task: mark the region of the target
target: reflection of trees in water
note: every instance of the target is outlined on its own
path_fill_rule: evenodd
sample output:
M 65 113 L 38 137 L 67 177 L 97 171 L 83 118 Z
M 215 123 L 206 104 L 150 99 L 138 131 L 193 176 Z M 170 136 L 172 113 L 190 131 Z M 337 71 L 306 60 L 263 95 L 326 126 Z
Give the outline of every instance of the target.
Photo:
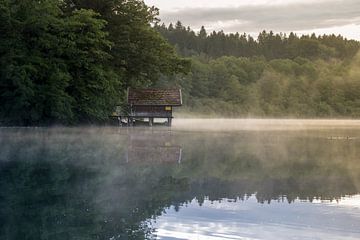
M 147 199 L 141 200 L 139 196 L 152 194 L 150 185 L 139 188 L 135 182 L 130 187 L 129 182 L 133 182 L 135 174 L 123 174 L 115 180 L 118 185 L 118 189 L 107 189 L 108 194 L 97 195 L 112 177 L 108 177 L 108 168 L 106 161 L 116 157 L 119 150 L 112 152 L 105 147 L 112 141 L 105 143 L 93 137 L 84 139 L 75 136 L 67 137 L 63 135 L 57 136 L 49 136 L 45 133 L 31 139 L 27 135 L 19 137 L 11 134 L 1 137 L 1 150 L 6 150 L 7 156 L 2 156 L 0 163 L 0 239 L 109 239 L 113 237 L 117 239 L 139 239 L 150 238 L 152 230 L 143 221 L 162 211 L 162 206 L 167 203 L 156 199 Z M 117 193 L 121 193 L 126 192 L 127 199 L 121 198 L 111 198 Z M 122 171 L 122 164 L 112 163 L 117 164 L 116 169 Z M 35 138 L 37 143 L 32 142 Z
M 359 192 L 359 168 L 357 164 L 359 153 L 358 142 L 331 143 L 324 138 L 254 135 L 248 134 L 231 135 L 217 134 L 162 134 L 152 133 L 145 138 L 129 138 L 127 134 L 113 132 L 109 130 L 83 130 L 37 130 L 36 134 L 31 131 L 18 133 L 7 130 L 0 137 L 0 179 L 0 239 L 111 239 L 138 239 L 151 238 L 153 229 L 146 221 L 161 214 L 167 207 L 174 206 L 177 210 L 184 204 L 195 198 L 202 204 L 205 198 L 216 201 L 224 198 L 243 199 L 255 193 L 259 202 L 263 203 L 275 200 L 293 201 L 297 198 L 311 200 L 315 198 L 328 199 L 337 199 L 345 195 L 355 194 Z M 140 147 L 145 151 L 148 146 L 161 147 L 161 151 L 154 152 L 148 157 L 142 152 L 142 160 L 126 162 L 126 154 L 129 144 L 132 149 Z M 183 158 L 181 164 L 176 161 L 170 163 L 163 159 L 158 161 L 153 157 L 164 151 L 167 155 L 178 151 L 166 151 L 166 147 L 172 150 L 174 146 L 182 146 Z M 151 145 L 143 145 L 152 138 L 157 138 Z
M 291 202 L 298 198 L 305 200 L 322 199 L 331 200 L 338 199 L 345 195 L 357 194 L 360 189 L 360 168 L 358 164 L 358 159 L 360 155 L 359 141 L 348 141 L 336 142 L 327 140 L 326 132 L 312 133 L 281 133 L 250 133 L 226 134 L 208 134 L 196 136 L 191 143 L 184 147 L 183 172 L 188 174 L 197 187 L 196 192 L 206 191 L 198 199 L 208 196 L 213 199 L 244 197 L 255 193 L 259 203 L 268 202 L 272 200 L 284 200 Z M 205 157 L 201 154 L 206 151 Z
M 90 169 L 79 168 L 67 163 L 56 163 L 45 160 L 33 160 L 29 163 L 14 159 L 13 161 L 2 165 L 0 172 L 0 186 L 2 190 L 0 194 L 0 239 L 108 239 L 115 237 L 114 239 L 147 239 L 152 237 L 152 230 L 145 221 L 162 213 L 164 207 L 169 207 L 174 199 L 180 199 L 178 195 L 187 188 L 186 179 L 175 179 L 171 177 L 163 177 L 158 180 L 158 174 L 148 181 L 137 181 L 133 176 L 137 174 L 130 169 L 129 174 L 123 175 L 110 185 L 113 189 L 98 190 L 103 187 L 108 188 L 106 180 L 100 173 Z

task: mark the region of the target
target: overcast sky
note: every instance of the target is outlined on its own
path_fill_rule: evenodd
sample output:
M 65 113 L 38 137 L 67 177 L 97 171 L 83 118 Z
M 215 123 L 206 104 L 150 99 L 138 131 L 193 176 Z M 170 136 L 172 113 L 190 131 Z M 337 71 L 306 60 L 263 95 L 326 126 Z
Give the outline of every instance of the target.
M 327 34 L 331 33 L 340 34 L 348 38 L 360 40 L 360 0 L 253 0 L 149 0 L 144 1 L 149 5 L 154 5 L 160 9 L 160 19 L 167 24 L 181 19 L 185 26 L 190 26 L 197 32 L 202 25 L 209 31 L 216 30 L 223 30 L 226 32 L 245 32 L 256 36 L 262 30 L 270 30 L 287 33 L 291 31 L 298 33 L 306 33 Z

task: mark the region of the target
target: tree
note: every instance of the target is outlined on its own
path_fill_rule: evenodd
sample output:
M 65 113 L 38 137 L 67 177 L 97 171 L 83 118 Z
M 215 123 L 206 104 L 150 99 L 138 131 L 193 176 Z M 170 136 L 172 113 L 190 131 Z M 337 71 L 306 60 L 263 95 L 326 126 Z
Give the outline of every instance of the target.
M 158 9 L 154 7 L 148 7 L 143 1 L 137 0 L 108 0 L 104 1 L 96 0 L 66 0 L 64 7 L 68 12 L 83 8 L 87 9 L 91 9 L 101 14 L 100 17 L 108 22 L 106 29 L 109 33 L 109 38 L 113 45 L 111 50 L 112 60 L 112 65 L 115 71 L 124 71 L 125 85 L 123 89 L 133 86 L 145 86 L 156 82 L 161 74 L 169 74 L 184 73 L 188 72 L 190 63 L 176 55 L 175 50 L 151 25 L 158 22 L 157 17 L 159 13 Z
M 5 0 L 0 3 L 1 34 L 0 43 L 0 100 L 1 104 L 0 113 L 0 118 L 3 123 L 15 125 L 26 125 L 58 123 L 65 124 L 105 119 L 118 98 L 117 90 L 120 82 L 118 76 L 106 66 L 111 57 L 107 52 L 112 45 L 107 39 L 107 33 L 103 32 L 106 22 L 99 19 L 97 14 L 89 10 L 79 10 L 65 15 L 59 7 L 59 1 L 53 0 L 35 1 L 29 0 L 19 1 Z
M 44 0 L 40 1 L 26 0 L 22 1 L 4 0 L 0 2 L 0 99 L 1 103 L 0 114 L 1 124 L 22 125 L 90 123 L 107 120 L 115 106 L 123 101 L 127 87 L 139 86 L 145 87 L 155 83 L 161 75 L 168 75 L 187 72 L 190 66 L 190 62 L 177 56 L 174 49 L 152 26 L 157 20 L 158 9 L 146 6 L 143 1 L 135 0 Z
M 222 31 L 207 33 L 203 25 L 199 31 L 195 36 L 187 34 L 192 30 L 189 27 L 185 32 L 185 28 L 181 22 L 177 22 L 177 28 L 171 23 L 168 28 L 156 28 L 170 43 L 178 48 L 180 53 L 192 54 L 193 55 L 205 54 L 214 58 L 225 56 L 246 57 L 263 56 L 270 60 L 284 58 L 294 59 L 299 56 L 311 59 L 327 59 L 331 58 L 350 59 L 354 57 L 360 47 L 359 41 L 346 39 L 341 36 L 330 35 L 316 36 L 315 34 L 298 36 L 292 32 L 288 35 L 281 33 L 277 33 L 264 31 L 260 32 L 256 42 L 252 36 L 246 34 L 232 33 L 226 34 Z M 174 31 L 181 29 L 181 31 Z

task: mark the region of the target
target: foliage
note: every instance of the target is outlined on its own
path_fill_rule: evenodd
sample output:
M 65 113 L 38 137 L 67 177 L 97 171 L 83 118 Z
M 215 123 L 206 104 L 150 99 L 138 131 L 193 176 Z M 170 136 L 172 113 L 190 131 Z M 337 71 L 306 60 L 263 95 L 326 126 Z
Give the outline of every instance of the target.
M 360 117 L 360 103 L 358 95 L 360 81 L 359 64 L 360 55 L 355 56 L 360 46 L 358 41 L 345 39 L 341 36 L 330 35 L 316 36 L 315 34 L 298 36 L 292 32 L 288 35 L 264 31 L 259 34 L 256 40 L 247 34 L 217 32 L 207 33 L 203 26 L 198 34 L 186 27 L 179 21 L 175 25 L 171 24 L 167 27 L 163 24 L 154 26 L 158 31 L 176 47 L 180 54 L 190 57 L 192 64 L 190 74 L 164 78 L 159 82 L 159 86 L 166 86 L 174 82 L 182 87 L 186 106 L 182 112 L 217 116 L 234 117 Z
M 214 31 L 208 34 L 203 26 L 199 33 L 195 33 L 190 27 L 185 28 L 179 20 L 174 27 L 173 23 L 168 26 L 158 24 L 154 27 L 172 44 L 175 45 L 181 54 L 185 56 L 189 56 L 205 54 L 213 58 L 217 58 L 223 56 L 248 57 L 259 56 L 263 56 L 267 59 L 277 59 L 279 58 L 292 59 L 299 57 L 314 59 L 318 58 L 327 59 L 332 58 L 349 59 L 353 57 L 359 49 L 360 45 L 358 41 L 346 39 L 340 35 L 328 35 L 316 36 L 315 34 L 299 36 L 292 32 L 287 36 L 286 34 L 262 31 L 255 40 L 251 35 L 245 34 L 233 33 L 227 34 L 222 31 L 218 32 Z
M 189 66 L 189 62 L 177 56 L 173 47 L 166 42 L 150 25 L 156 20 L 157 9 L 148 7 L 141 1 L 136 0 L 124 1 L 79 1 L 43 0 L 39 1 L 29 0 L 20 1 L 14 0 L 1 0 L 0 8 L 0 125 L 35 125 L 88 123 L 101 122 L 109 118 L 115 106 L 123 101 L 127 87 L 132 86 L 147 86 L 156 80 L 162 74 L 185 73 Z
M 55 1 L 8 1 L 2 1 L 3 9 L 1 15 L 7 24 L 2 27 L 0 50 L 1 66 L 0 81 L 1 79 L 0 98 L 2 105 L 0 112 L 1 119 L 8 123 L 23 125 L 57 123 L 68 123 L 105 118 L 109 107 L 117 96 L 116 89 L 119 83 L 117 76 L 113 74 L 111 69 L 106 67 L 106 62 L 111 58 L 107 51 L 112 44 L 107 40 L 107 35 L 103 30 L 106 22 L 99 19 L 97 14 L 89 10 L 82 10 L 74 11 L 68 15 L 64 15 Z
M 355 55 L 360 46 L 358 41 L 345 39 L 341 36 L 329 35 L 318 36 L 314 34 L 298 36 L 292 32 L 288 35 L 262 31 L 256 39 L 246 34 L 217 32 L 207 33 L 203 26 L 198 34 L 178 22 L 167 27 L 159 24 L 157 8 L 148 6 L 141 0 L 1 0 L 0 8 L 0 125 L 35 125 L 97 123 L 106 121 L 116 106 L 124 102 L 127 87 L 182 87 L 184 97 L 185 111 L 235 117 L 241 116 L 292 117 L 359 117 L 360 112 L 359 56 Z M 183 56 L 189 59 L 178 57 L 176 50 Z
M 330 61 L 320 60 L 311 60 L 304 58 L 267 60 L 259 57 L 245 58 L 240 58 L 224 56 L 220 58 L 204 60 L 204 58 L 192 57 L 192 67 L 191 74 L 161 79 L 160 86 L 175 82 L 182 88 L 185 99 L 185 106 L 179 114 L 186 113 L 227 117 L 305 117 L 309 118 L 316 117 L 360 117 L 360 103 L 359 99 L 360 85 L 358 55 L 350 62 L 335 60 Z
M 158 9 L 154 7 L 148 7 L 143 1 L 135 0 L 108 0 L 104 1 L 84 0 L 72 0 L 67 2 L 65 8 L 67 11 L 77 9 L 91 9 L 100 13 L 102 18 L 108 22 L 106 29 L 109 33 L 109 38 L 114 44 L 111 50 L 111 54 L 113 58 L 111 63 L 114 69 L 124 69 L 125 88 L 130 87 L 144 87 L 158 80 L 160 74 L 186 73 L 188 70 L 189 62 L 176 56 L 174 48 L 150 25 L 157 22 Z

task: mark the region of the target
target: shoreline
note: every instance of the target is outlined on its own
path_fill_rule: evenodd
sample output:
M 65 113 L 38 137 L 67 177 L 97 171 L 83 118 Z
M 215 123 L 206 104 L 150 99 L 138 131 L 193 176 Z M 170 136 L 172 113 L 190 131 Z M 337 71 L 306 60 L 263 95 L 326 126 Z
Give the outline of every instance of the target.
M 272 130 L 312 130 L 335 129 L 360 129 L 360 119 L 284 119 L 268 118 L 270 119 L 262 118 L 216 118 L 175 118 L 173 121 L 173 125 L 170 129 L 175 130 L 207 131 L 228 131 L 251 130 L 267 131 Z M 153 128 L 158 129 L 168 129 L 170 127 L 158 126 L 149 127 L 145 126 L 131 127 L 121 127 L 114 125 L 102 125 L 90 124 L 88 125 L 78 125 L 72 126 L 60 125 L 38 126 L 0 126 L 0 129 L 33 129 L 40 128 L 44 129 L 51 128 L 114 128 L 126 128 L 149 129 Z

